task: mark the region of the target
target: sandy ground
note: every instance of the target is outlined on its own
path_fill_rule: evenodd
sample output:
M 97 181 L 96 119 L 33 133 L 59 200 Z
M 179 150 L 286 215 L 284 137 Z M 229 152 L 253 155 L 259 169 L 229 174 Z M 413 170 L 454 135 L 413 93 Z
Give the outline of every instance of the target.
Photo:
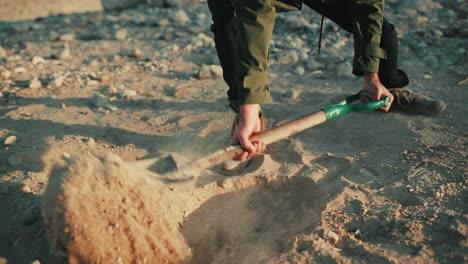
M 192 263 L 464 263 L 468 262 L 467 123 L 467 34 L 451 20 L 466 21 L 466 10 L 458 10 L 451 19 L 441 15 L 441 11 L 401 11 L 393 4 L 387 12 L 401 33 L 401 65 L 411 76 L 410 90 L 443 99 L 447 105 L 446 113 L 435 117 L 379 112 L 352 114 L 331 121 L 270 146 L 263 165 L 227 177 L 217 168 L 204 171 L 194 180 L 178 183 L 155 181 L 140 168 L 132 167 L 134 161 L 176 153 L 187 160 L 198 159 L 227 146 L 226 142 L 233 116 L 226 104 L 226 87 L 218 72 L 216 55 L 209 27 L 209 13 L 203 3 L 184 9 L 190 20 L 187 24 L 176 9 L 141 8 L 118 12 L 50 16 L 40 20 L 1 24 L 0 46 L 5 50 L 1 63 L 0 137 L 3 145 L 0 154 L 0 263 L 59 263 L 56 253 L 97 254 L 101 251 L 80 246 L 80 238 L 109 250 L 105 259 L 95 257 L 102 263 L 128 262 L 116 244 L 133 249 L 125 256 L 131 259 L 146 247 L 134 247 L 155 238 L 148 231 L 159 232 L 170 241 L 183 240 L 174 250 L 190 249 L 180 254 L 189 256 Z M 352 42 L 347 35 L 327 23 L 321 55 L 315 53 L 316 38 L 294 26 L 296 13 L 279 17 L 272 51 L 271 88 L 275 103 L 264 107 L 269 127 L 318 110 L 360 90 L 361 80 L 335 70 L 351 59 Z M 125 220 L 132 239 L 127 239 L 111 221 L 120 218 L 104 210 L 113 206 L 112 190 L 128 200 L 142 201 L 138 210 L 116 198 L 116 208 L 154 216 L 154 223 Z M 113 185 L 97 177 L 110 169 L 96 158 L 109 153 L 120 156 L 123 170 L 108 174 L 112 182 L 120 180 L 122 185 Z M 288 43 L 299 43 L 295 35 L 311 42 L 309 56 L 321 63 L 311 66 L 303 57 L 292 54 Z M 151 182 L 131 195 L 123 186 L 137 186 L 138 178 Z M 320 18 L 311 12 L 303 11 L 313 30 Z M 79 214 L 79 208 L 89 208 L 86 212 L 98 217 L 70 217 Z M 63 177 L 70 181 L 54 188 L 54 177 Z M 91 173 L 80 170 L 82 162 L 90 164 Z M 71 240 L 60 234 L 76 234 Z M 435 23 L 442 23 L 434 32 Z M 302 75 L 299 66 L 307 71 Z

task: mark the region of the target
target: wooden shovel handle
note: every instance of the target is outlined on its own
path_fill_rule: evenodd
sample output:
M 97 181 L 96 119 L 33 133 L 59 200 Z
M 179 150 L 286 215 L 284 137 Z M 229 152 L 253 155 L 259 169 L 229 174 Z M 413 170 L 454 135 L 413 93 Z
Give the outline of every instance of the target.
M 285 123 L 273 128 L 262 132 L 251 137 L 251 141 L 261 141 L 268 145 L 283 139 L 320 124 L 326 122 L 326 115 L 324 111 L 320 111 Z M 227 160 L 233 159 L 241 155 L 244 151 L 240 145 L 234 145 L 223 149 L 203 158 L 187 164 L 180 167 L 175 174 L 165 178 L 177 177 L 171 180 L 180 180 L 193 177 L 200 171 L 217 165 Z
M 315 126 L 324 123 L 326 120 L 326 115 L 324 111 L 321 111 L 311 114 L 289 121 L 271 129 L 263 131 L 264 132 L 254 135 L 249 139 L 253 142 L 258 141 L 262 141 L 267 145 L 281 140 Z

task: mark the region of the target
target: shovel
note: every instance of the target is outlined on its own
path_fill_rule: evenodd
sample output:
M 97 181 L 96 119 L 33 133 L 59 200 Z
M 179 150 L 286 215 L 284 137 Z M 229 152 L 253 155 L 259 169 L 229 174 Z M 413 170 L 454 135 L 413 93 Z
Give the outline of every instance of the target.
M 336 104 L 324 108 L 319 111 L 290 121 L 268 130 L 262 132 L 251 137 L 251 141 L 262 141 L 267 145 L 286 138 L 290 136 L 323 123 L 334 118 L 340 117 L 352 112 L 361 112 L 374 110 L 388 105 L 388 97 L 378 101 L 363 103 L 357 103 L 361 96 L 362 91 L 359 93 L 348 97 L 344 100 Z M 193 179 L 198 174 L 205 169 L 213 167 L 227 160 L 234 159 L 244 152 L 240 145 L 232 145 L 215 152 L 203 158 L 178 166 L 177 160 L 171 155 L 172 162 L 176 164 L 177 169 L 162 174 L 158 174 L 150 172 L 153 177 L 161 180 L 170 181 L 180 181 Z M 148 168 L 156 162 L 160 160 L 159 158 L 138 161 L 133 163 L 134 166 Z

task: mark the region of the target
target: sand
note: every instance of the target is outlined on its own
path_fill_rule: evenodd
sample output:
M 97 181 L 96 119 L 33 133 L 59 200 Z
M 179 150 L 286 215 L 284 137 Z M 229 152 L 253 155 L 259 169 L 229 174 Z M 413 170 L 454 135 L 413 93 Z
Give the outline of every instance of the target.
M 1 24 L 0 43 L 6 53 L 0 68 L 0 142 L 12 135 L 17 137 L 16 142 L 0 149 L 0 263 L 120 263 L 403 263 L 468 263 L 467 164 L 467 96 L 466 38 L 461 27 L 440 11 L 403 11 L 393 1 L 386 11 L 400 30 L 402 66 L 411 76 L 410 88 L 418 93 L 443 99 L 447 105 L 446 113 L 433 117 L 395 113 L 354 113 L 331 121 L 269 146 L 263 164 L 225 174 L 219 167 L 202 171 L 192 181 L 166 182 L 151 177 L 164 167 L 165 157 L 171 153 L 181 162 L 199 159 L 227 146 L 227 138 L 234 115 L 227 106 L 225 93 L 227 88 L 217 71 L 201 74 L 204 65 L 218 65 L 209 27 L 208 11 L 204 3 L 184 8 L 192 22 L 180 26 L 171 16 L 177 9 L 140 8 L 118 12 L 58 15 L 38 20 Z M 314 112 L 360 90 L 362 80 L 337 73 L 336 68 L 351 59 L 352 43 L 349 36 L 328 25 L 321 55 L 310 52 L 322 65 L 312 67 L 310 61 L 279 63 L 282 53 L 296 49 L 300 40 L 287 37 L 293 18 L 282 14 L 278 19 L 270 76 L 270 87 L 275 103 L 263 107 L 269 127 Z M 148 159 L 161 159 L 146 170 L 134 162 Z M 447 5 L 461 22 L 465 11 Z M 128 38 L 116 40 L 116 30 L 127 29 Z M 315 25 L 320 18 L 304 10 L 304 15 Z M 60 59 L 53 55 L 69 49 L 71 57 Z M 102 95 L 107 104 L 98 104 L 96 94 Z M 42 82 L 39 88 L 30 85 L 35 78 Z M 306 68 L 304 76 L 297 73 L 298 66 Z M 34 9 L 25 5 L 24 10 L 34 15 Z M 32 62 L 39 55 L 45 62 Z M 73 33 L 73 39 L 60 38 Z M 16 17 L 22 20 L 24 12 Z

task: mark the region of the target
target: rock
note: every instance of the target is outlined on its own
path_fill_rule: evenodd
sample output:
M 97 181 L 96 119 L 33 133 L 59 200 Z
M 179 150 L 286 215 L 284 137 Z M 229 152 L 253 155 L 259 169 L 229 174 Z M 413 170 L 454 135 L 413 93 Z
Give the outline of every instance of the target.
M 209 65 L 211 73 L 213 73 L 216 77 L 221 78 L 223 77 L 223 70 L 221 66 L 219 65 Z
M 128 33 L 127 29 L 119 29 L 115 34 L 115 38 L 118 40 L 125 40 L 127 38 L 128 34 Z
M 283 64 L 293 64 L 299 61 L 299 56 L 297 52 L 295 51 L 289 51 L 284 54 L 278 59 L 278 63 Z
M 43 58 L 39 56 L 35 56 L 34 58 L 33 56 L 32 63 L 35 65 L 42 64 L 46 63 L 46 60 Z
M 129 89 L 125 89 L 121 94 L 121 97 L 124 98 L 129 98 L 133 97 L 137 95 L 137 92 L 134 90 Z
M 69 42 L 74 40 L 75 39 L 75 35 L 71 33 L 66 34 L 62 35 L 59 37 L 60 41 L 65 42 Z
M 344 62 L 340 64 L 339 64 L 336 69 L 336 72 L 339 77 L 352 78 L 355 76 L 352 73 L 353 67 L 351 63 L 349 62 Z
M 104 9 L 104 10 L 123 9 L 136 6 L 144 2 L 143 0 L 102 0 L 102 5 Z
M 211 71 L 210 66 L 206 65 L 203 65 L 200 69 L 198 73 L 199 80 L 200 79 L 210 79 L 211 77 Z
M 64 76 L 60 76 L 56 78 L 55 78 L 53 82 L 51 83 L 53 84 L 57 87 L 61 87 L 65 79 L 65 77 Z
M 20 189 L 23 193 L 29 193 L 31 192 L 31 188 L 30 187 L 26 185 L 22 185 Z
M 164 19 L 159 20 L 157 23 L 158 26 L 161 27 L 166 27 L 170 25 L 170 23 L 169 19 L 164 18 Z
M 285 94 L 284 96 L 289 99 L 294 100 L 295 100 L 300 97 L 301 92 L 299 90 L 291 88 L 288 88 L 288 90 Z
M 2 58 L 7 57 L 7 53 L 5 49 L 1 46 L 0 47 L 0 58 Z
M 174 13 L 172 17 L 173 22 L 177 25 L 184 25 L 190 22 L 190 19 L 184 10 L 180 9 L 175 12 Z
M 205 13 L 203 12 L 201 12 L 196 14 L 196 24 L 199 26 L 204 26 L 206 23 L 206 19 L 207 17 Z
M 90 137 L 88 137 L 86 143 L 87 141 L 88 146 L 92 147 L 95 146 L 96 143 L 94 139 Z
M 32 80 L 31 79 L 29 86 L 29 88 L 33 89 L 37 89 L 42 87 L 42 85 L 41 81 L 36 78 Z
M 335 233 L 333 231 L 325 230 L 324 233 L 324 238 L 330 242 L 330 243 L 335 244 L 339 241 L 339 236 Z
M 318 62 L 312 57 L 311 57 L 307 60 L 306 64 L 308 69 L 311 70 L 315 70 L 322 69 L 326 66 L 322 63 Z
M 308 53 L 304 50 L 301 49 L 299 52 L 299 57 L 301 61 L 304 61 L 308 59 L 309 58 Z
M 112 85 L 109 85 L 105 90 L 109 93 L 115 93 L 119 92 L 119 90 L 116 86 Z
M 294 72 L 300 76 L 304 75 L 305 71 L 305 69 L 301 66 L 300 66 L 296 68 Z
M 69 48 L 67 47 L 65 47 L 62 51 L 56 54 L 56 57 L 60 60 L 66 60 L 70 58 L 71 57 Z
M 13 146 L 15 145 L 17 141 L 17 137 L 13 135 L 11 135 L 7 137 L 4 141 L 4 145 L 7 146 Z
M 98 86 L 100 82 L 97 80 L 87 79 L 86 81 L 86 85 L 89 86 Z
M 131 50 L 131 56 L 135 58 L 139 58 L 143 57 L 143 54 L 140 49 L 136 48 L 135 48 Z
M 21 156 L 20 155 L 15 153 L 16 154 L 11 155 L 8 159 L 8 164 L 13 167 L 15 167 L 19 165 L 23 160 Z
M 5 70 L 3 71 L 2 71 L 1 75 L 3 79 L 9 79 L 11 77 L 12 73 L 11 71 Z
M 71 154 L 70 154 L 67 152 L 63 152 L 62 154 L 62 158 L 67 159 L 65 160 L 70 160 L 71 158 Z
M 423 77 L 423 79 L 427 80 L 432 79 L 432 75 L 428 74 L 424 74 Z
M 18 74 L 24 73 L 28 72 L 27 71 L 24 67 L 18 67 L 14 69 L 13 72 L 16 73 L 20 73 Z
M 117 107 L 109 103 L 107 99 L 102 95 L 98 94 L 95 94 L 91 99 L 91 103 L 94 107 L 98 108 L 101 107 L 105 109 L 113 111 L 117 110 Z

